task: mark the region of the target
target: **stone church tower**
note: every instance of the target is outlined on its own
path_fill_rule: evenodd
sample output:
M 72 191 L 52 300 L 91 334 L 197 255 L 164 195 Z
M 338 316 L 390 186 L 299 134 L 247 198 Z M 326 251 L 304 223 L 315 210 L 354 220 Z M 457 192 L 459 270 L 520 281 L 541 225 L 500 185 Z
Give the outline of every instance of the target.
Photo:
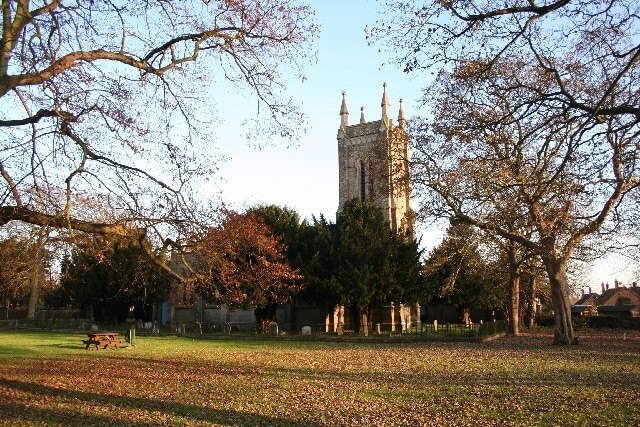
M 341 121 L 337 136 L 338 144 L 339 178 L 339 199 L 338 216 L 346 202 L 355 198 L 372 202 L 382 210 L 385 218 L 395 232 L 413 237 L 414 233 L 413 213 L 410 204 L 408 144 L 409 140 L 406 130 L 406 118 L 401 99 L 397 125 L 390 116 L 390 104 L 385 83 L 383 87 L 381 120 L 366 122 L 362 107 L 359 124 L 349 125 L 349 114 L 344 91 L 340 113 Z

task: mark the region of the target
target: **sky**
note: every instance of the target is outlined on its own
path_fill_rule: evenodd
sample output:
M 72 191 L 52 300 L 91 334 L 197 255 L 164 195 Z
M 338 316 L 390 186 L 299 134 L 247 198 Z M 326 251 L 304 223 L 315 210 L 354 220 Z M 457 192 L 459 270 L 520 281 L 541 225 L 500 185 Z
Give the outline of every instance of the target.
M 222 133 L 221 152 L 227 158 L 220 166 L 222 198 L 229 206 L 240 211 L 258 204 L 285 206 L 294 210 L 303 218 L 319 217 L 322 213 L 329 221 L 334 221 L 338 202 L 338 169 L 337 134 L 340 121 L 339 114 L 343 90 L 346 94 L 350 124 L 359 123 L 360 107 L 364 107 L 366 121 L 380 120 L 383 84 L 387 82 L 387 92 L 390 98 L 392 117 L 396 120 L 401 98 L 408 118 L 422 114 L 418 100 L 421 91 L 428 83 L 427 76 L 408 76 L 395 65 L 383 65 L 390 58 L 383 52 L 379 52 L 380 46 L 369 46 L 365 37 L 365 27 L 374 24 L 377 18 L 378 2 L 371 0 L 309 0 L 321 29 L 320 37 L 316 44 L 318 63 L 306 72 L 308 80 L 302 84 L 286 82 L 293 92 L 284 94 L 299 101 L 307 117 L 308 130 L 302 137 L 299 146 L 287 148 L 283 145 L 271 146 L 260 149 L 248 146 L 232 123 Z M 598 261 L 583 281 L 585 289 L 590 285 L 595 292 L 602 281 L 612 283 L 616 278 L 626 285 L 634 279 L 624 259 Z M 418 234 L 427 252 L 441 241 L 444 229 L 422 227 L 418 224 Z M 257 114 L 250 101 L 241 111 L 233 111 L 234 115 Z
M 295 84 L 295 93 L 289 94 L 300 102 L 308 120 L 308 130 L 297 147 L 286 148 L 282 146 L 257 149 L 248 147 L 240 141 L 228 140 L 223 152 L 230 159 L 223 164 L 220 172 L 223 179 L 223 200 L 238 209 L 260 203 L 286 206 L 295 210 L 303 218 L 322 215 L 333 222 L 338 204 L 338 179 L 337 134 L 340 121 L 339 114 L 343 91 L 346 92 L 351 124 L 359 123 L 360 107 L 364 107 L 367 121 L 380 120 L 383 83 L 387 83 L 393 117 L 397 117 L 399 99 L 403 98 L 406 114 L 411 116 L 420 86 L 395 67 L 381 67 L 386 58 L 376 47 L 367 45 L 364 28 L 375 22 L 377 2 L 362 0 L 317 0 L 310 2 L 321 28 L 320 38 L 316 45 L 318 52 L 318 63 L 307 74 L 308 80 L 302 84 Z M 256 107 L 249 107 L 247 114 L 254 114 Z

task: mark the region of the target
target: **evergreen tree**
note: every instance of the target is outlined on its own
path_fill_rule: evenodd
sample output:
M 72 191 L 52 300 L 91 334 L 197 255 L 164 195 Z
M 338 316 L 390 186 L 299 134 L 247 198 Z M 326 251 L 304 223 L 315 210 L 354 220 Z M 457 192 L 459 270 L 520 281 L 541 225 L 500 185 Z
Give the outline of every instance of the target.
M 246 215 L 254 215 L 260 218 L 270 229 L 273 236 L 277 238 L 280 245 L 284 247 L 284 252 L 292 266 L 299 269 L 301 260 L 299 256 L 300 234 L 302 229 L 306 223 L 301 223 L 299 214 L 290 208 L 273 205 L 259 205 L 247 210 Z
M 147 257 L 144 250 L 137 241 L 112 239 L 96 236 L 92 240 L 79 244 L 70 254 L 65 256 L 62 263 L 61 288 L 55 298 L 59 304 L 64 303 L 86 308 L 93 308 L 94 319 L 118 322 L 126 320 L 130 308 L 134 306 L 135 318 L 151 320 L 151 306 L 167 297 L 172 280 L 168 273 Z
M 297 264 L 301 266 L 301 270 L 304 275 L 308 285 L 296 298 L 300 302 L 319 305 L 324 305 L 328 308 L 337 305 L 341 298 L 341 288 L 337 278 L 338 262 L 336 232 L 336 225 L 328 221 L 323 215 L 318 218 L 313 217 L 313 223 L 304 225 L 301 229 L 298 245 Z
M 461 223 L 450 227 L 445 238 L 442 243 L 431 251 L 425 263 L 424 272 L 424 281 L 425 285 L 423 295 L 426 301 L 453 305 L 459 309 L 464 320 L 468 320 L 468 313 L 472 307 L 493 309 L 501 307 L 505 299 L 505 286 L 507 274 L 506 268 L 496 269 L 485 260 L 481 252 L 479 237 L 471 226 Z
M 365 315 L 369 316 L 371 305 L 411 299 L 420 283 L 420 253 L 416 242 L 407 242 L 391 230 L 380 209 L 369 203 L 354 199 L 345 205 L 338 218 L 336 230 L 337 236 L 337 266 L 336 277 L 339 284 L 341 303 L 354 308 L 359 314 L 358 321 Z

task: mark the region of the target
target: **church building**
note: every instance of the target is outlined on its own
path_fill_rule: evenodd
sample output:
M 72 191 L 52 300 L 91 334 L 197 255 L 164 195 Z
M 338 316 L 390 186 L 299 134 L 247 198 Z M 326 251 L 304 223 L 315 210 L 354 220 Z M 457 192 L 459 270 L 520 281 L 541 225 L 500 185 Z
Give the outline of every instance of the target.
M 340 113 L 340 125 L 338 130 L 339 196 L 338 216 L 347 202 L 355 198 L 370 202 L 381 209 L 392 230 L 410 239 L 414 239 L 414 221 L 410 200 L 408 142 L 407 123 L 402 101 L 400 101 L 397 123 L 391 118 L 389 97 L 386 82 L 383 86 L 380 120 L 366 122 L 363 108 L 361 108 L 359 123 L 350 125 L 346 97 L 343 92 Z M 230 310 L 224 306 L 208 304 L 183 286 L 177 286 L 172 294 L 171 301 L 166 304 L 167 315 L 162 317 L 183 330 L 189 325 L 216 324 L 220 329 L 233 324 L 235 328 L 245 327 L 252 328 L 255 321 L 253 310 Z M 299 329 L 299 325 L 314 325 L 317 331 L 321 327 L 324 332 L 340 333 L 346 325 L 352 325 L 354 313 L 343 306 L 336 306 L 330 313 L 325 306 L 294 304 L 287 304 L 280 307 L 277 316 L 279 326 L 291 330 Z M 388 305 L 373 308 L 370 318 L 364 324 L 377 324 L 377 334 L 382 326 L 396 332 L 396 326 L 402 330 L 420 321 L 420 305 L 410 306 L 390 301 Z
M 410 203 L 411 195 L 409 180 L 409 161 L 407 123 L 402 101 L 400 101 L 397 125 L 391 117 L 389 99 L 386 82 L 383 86 L 380 120 L 366 121 L 363 106 L 360 110 L 360 118 L 357 124 L 350 125 L 346 96 L 343 91 L 338 134 L 339 196 L 338 217 L 347 202 L 354 199 L 369 202 L 381 209 L 384 217 L 393 231 L 409 238 L 414 239 L 414 218 Z M 403 329 L 420 319 L 420 305 L 412 306 L 390 303 L 390 305 L 373 308 L 372 318 L 367 320 L 375 324 L 388 324 L 393 332 L 398 322 Z M 344 306 L 337 306 L 332 313 L 327 315 L 327 332 L 331 331 L 336 332 L 340 324 L 346 324 L 346 311 Z
M 350 125 L 346 97 L 344 91 L 340 113 L 340 125 L 337 136 L 338 144 L 339 179 L 339 203 L 337 215 L 339 215 L 345 203 L 355 198 L 373 203 L 381 209 L 391 228 L 398 233 L 414 237 L 414 223 L 410 200 L 408 146 L 409 138 L 406 129 L 406 119 L 402 101 L 400 102 L 397 125 L 390 116 L 390 106 L 386 82 L 383 86 L 380 120 L 366 122 L 363 106 L 358 124 Z

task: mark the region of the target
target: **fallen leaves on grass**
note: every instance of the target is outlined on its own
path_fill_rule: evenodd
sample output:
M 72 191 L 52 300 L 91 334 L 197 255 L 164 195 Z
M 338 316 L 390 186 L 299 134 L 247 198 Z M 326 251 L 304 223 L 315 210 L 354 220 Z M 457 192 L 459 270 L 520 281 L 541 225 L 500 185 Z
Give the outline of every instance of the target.
M 0 358 L 1 425 L 19 424 L 110 425 L 273 425 L 294 426 L 377 425 L 381 426 L 470 425 L 500 426 L 505 425 L 634 424 L 640 414 L 640 338 L 595 335 L 583 337 L 579 347 L 551 347 L 549 337 L 530 336 L 508 337 L 488 343 L 411 343 L 403 344 L 280 342 L 243 343 L 172 339 L 166 347 L 158 338 L 140 338 L 139 347 L 131 352 L 77 352 L 66 358 Z

